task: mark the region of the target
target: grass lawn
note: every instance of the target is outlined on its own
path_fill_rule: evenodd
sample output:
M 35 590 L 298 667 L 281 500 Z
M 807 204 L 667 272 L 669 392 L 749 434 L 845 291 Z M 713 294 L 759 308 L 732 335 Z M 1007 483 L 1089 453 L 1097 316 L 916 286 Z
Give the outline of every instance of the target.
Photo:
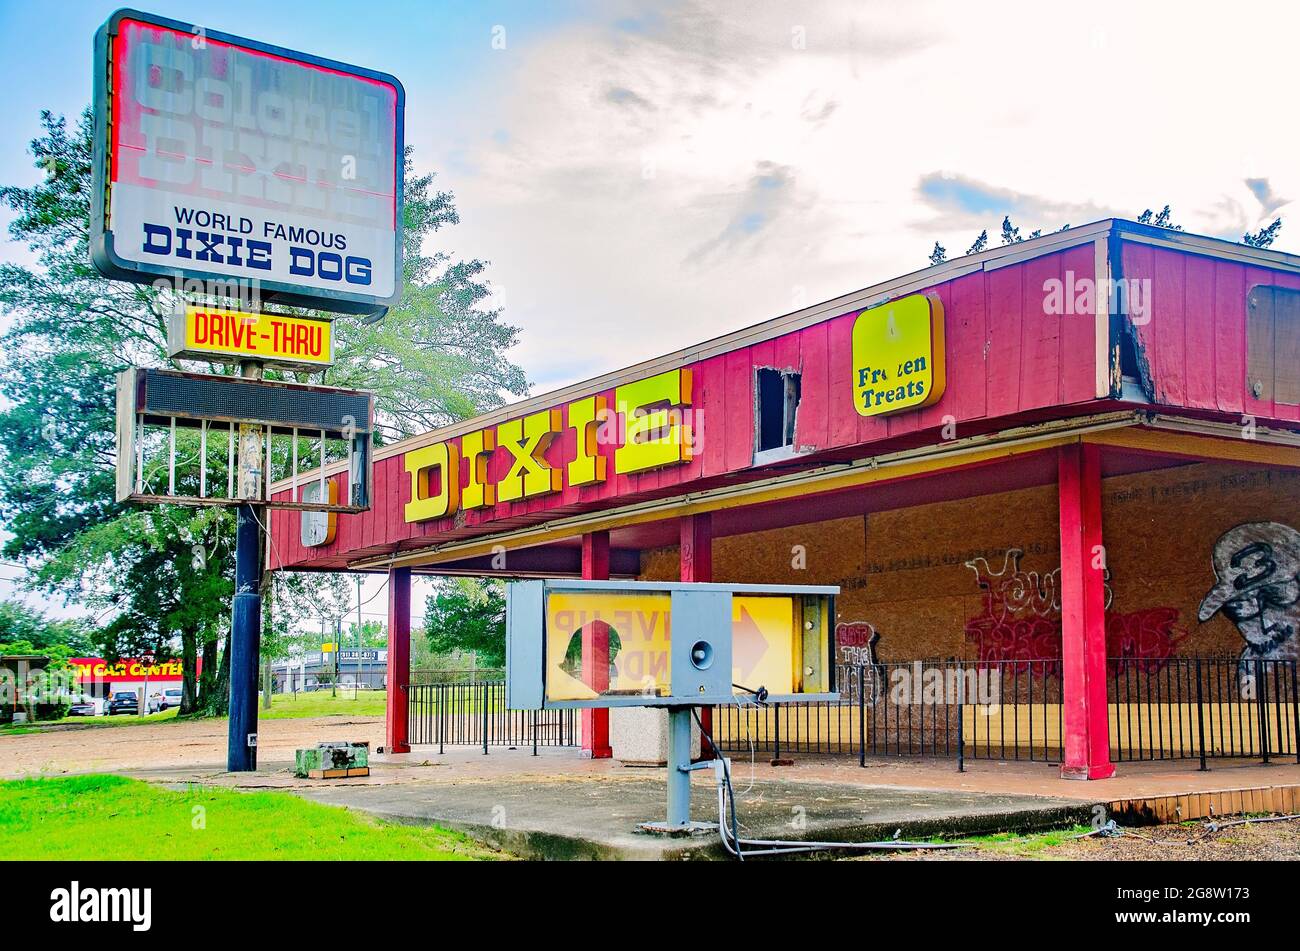
M 58 860 L 264 860 L 469 860 L 503 857 L 449 830 L 386 823 L 345 809 L 309 802 L 286 792 L 243 792 L 200 785 L 178 792 L 117 776 L 94 775 L 0 782 L 0 858 Z
M 331 697 L 328 689 L 296 694 L 273 694 L 272 707 L 268 710 L 259 706 L 259 719 L 275 719 L 326 716 L 384 716 L 386 711 L 386 693 L 381 690 L 359 691 L 355 696 L 350 689 L 340 688 L 337 697 Z

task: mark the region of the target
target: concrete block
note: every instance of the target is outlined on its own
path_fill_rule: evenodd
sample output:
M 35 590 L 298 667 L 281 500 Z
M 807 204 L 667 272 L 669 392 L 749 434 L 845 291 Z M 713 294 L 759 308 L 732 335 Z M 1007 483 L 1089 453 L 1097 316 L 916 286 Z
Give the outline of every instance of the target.
M 659 766 L 666 765 L 668 752 L 668 711 L 663 708 L 637 707 L 618 707 L 610 709 L 610 740 L 614 759 L 630 765 Z M 701 738 L 698 726 L 692 721 L 691 755 L 693 760 L 700 755 Z

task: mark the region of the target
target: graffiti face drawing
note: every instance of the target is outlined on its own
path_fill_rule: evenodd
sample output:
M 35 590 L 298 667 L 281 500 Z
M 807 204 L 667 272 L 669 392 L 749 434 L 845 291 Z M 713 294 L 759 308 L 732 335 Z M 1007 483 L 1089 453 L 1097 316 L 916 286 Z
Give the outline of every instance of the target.
M 1214 546 L 1213 563 L 1217 581 L 1200 605 L 1199 618 L 1203 623 L 1220 611 L 1234 622 L 1246 643 L 1241 656 L 1243 668 L 1250 660 L 1300 660 L 1300 541 L 1300 531 L 1274 521 L 1238 525 L 1221 536 Z

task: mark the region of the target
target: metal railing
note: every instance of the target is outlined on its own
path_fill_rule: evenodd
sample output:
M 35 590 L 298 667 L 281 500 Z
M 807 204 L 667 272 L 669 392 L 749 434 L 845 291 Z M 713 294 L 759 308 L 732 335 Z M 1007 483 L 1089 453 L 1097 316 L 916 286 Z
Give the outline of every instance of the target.
M 475 682 L 412 684 L 408 687 L 408 741 L 413 744 L 437 744 L 441 753 L 449 745 L 481 746 L 486 755 L 490 746 L 517 748 L 531 747 L 535 755 L 540 746 L 575 746 L 580 742 L 576 710 L 511 710 L 506 708 L 505 680 Z
M 787 752 L 823 753 L 857 752 L 863 764 L 867 756 L 928 756 L 957 758 L 960 766 L 967 758 L 1061 762 L 1063 755 L 1063 686 L 1060 660 L 988 662 L 927 661 L 837 667 L 838 702 L 714 708 L 714 734 L 722 750 L 771 752 L 775 759 Z M 1296 661 L 1193 657 L 1157 660 L 1113 657 L 1108 663 L 1107 692 L 1111 758 L 1117 762 L 1168 759 L 1198 759 L 1202 769 L 1210 758 L 1300 759 L 1300 676 Z
M 856 753 L 862 763 L 868 755 L 1006 759 L 1060 762 L 1062 750 L 1061 676 L 1058 660 L 979 662 L 928 661 L 836 666 L 838 701 L 714 707 L 713 733 L 723 751 L 763 751 L 781 759 L 782 753 Z
M 1109 664 L 1107 692 L 1112 760 L 1121 761 L 1199 758 L 1203 770 L 1209 758 L 1258 758 L 1266 763 L 1275 758 L 1300 758 L 1300 688 L 1300 678 L 1295 660 L 1219 658 L 1176 658 L 1157 663 L 1135 659 L 1112 659 Z
M 838 701 L 759 704 L 748 702 L 712 708 L 712 734 L 720 749 L 731 752 L 765 752 L 777 759 L 790 752 L 856 754 L 863 765 L 868 755 L 956 758 L 960 769 L 967 758 L 1058 763 L 1063 759 L 1063 684 L 1059 659 L 985 662 L 931 661 L 837 666 Z M 1296 661 L 1223 658 L 1178 658 L 1159 661 L 1113 657 L 1108 663 L 1107 694 L 1111 757 L 1114 761 L 1198 759 L 1204 769 L 1209 758 L 1300 758 L 1300 675 Z M 409 688 L 409 739 L 413 744 L 499 746 L 519 748 L 581 744 L 577 710 L 507 710 L 504 679 L 454 682 L 464 672 L 454 671 L 443 683 L 413 683 Z

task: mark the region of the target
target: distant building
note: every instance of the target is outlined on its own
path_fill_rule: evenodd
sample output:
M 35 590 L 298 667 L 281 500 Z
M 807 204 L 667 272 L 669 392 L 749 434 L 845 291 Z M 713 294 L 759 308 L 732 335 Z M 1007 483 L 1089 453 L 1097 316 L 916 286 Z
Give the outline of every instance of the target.
M 298 657 L 272 662 L 273 693 L 294 693 L 327 687 L 335 681 L 336 665 L 334 653 L 312 652 Z M 387 649 L 345 649 L 338 653 L 337 680 L 340 686 L 353 686 L 358 684 L 367 689 L 382 689 L 386 686 Z

